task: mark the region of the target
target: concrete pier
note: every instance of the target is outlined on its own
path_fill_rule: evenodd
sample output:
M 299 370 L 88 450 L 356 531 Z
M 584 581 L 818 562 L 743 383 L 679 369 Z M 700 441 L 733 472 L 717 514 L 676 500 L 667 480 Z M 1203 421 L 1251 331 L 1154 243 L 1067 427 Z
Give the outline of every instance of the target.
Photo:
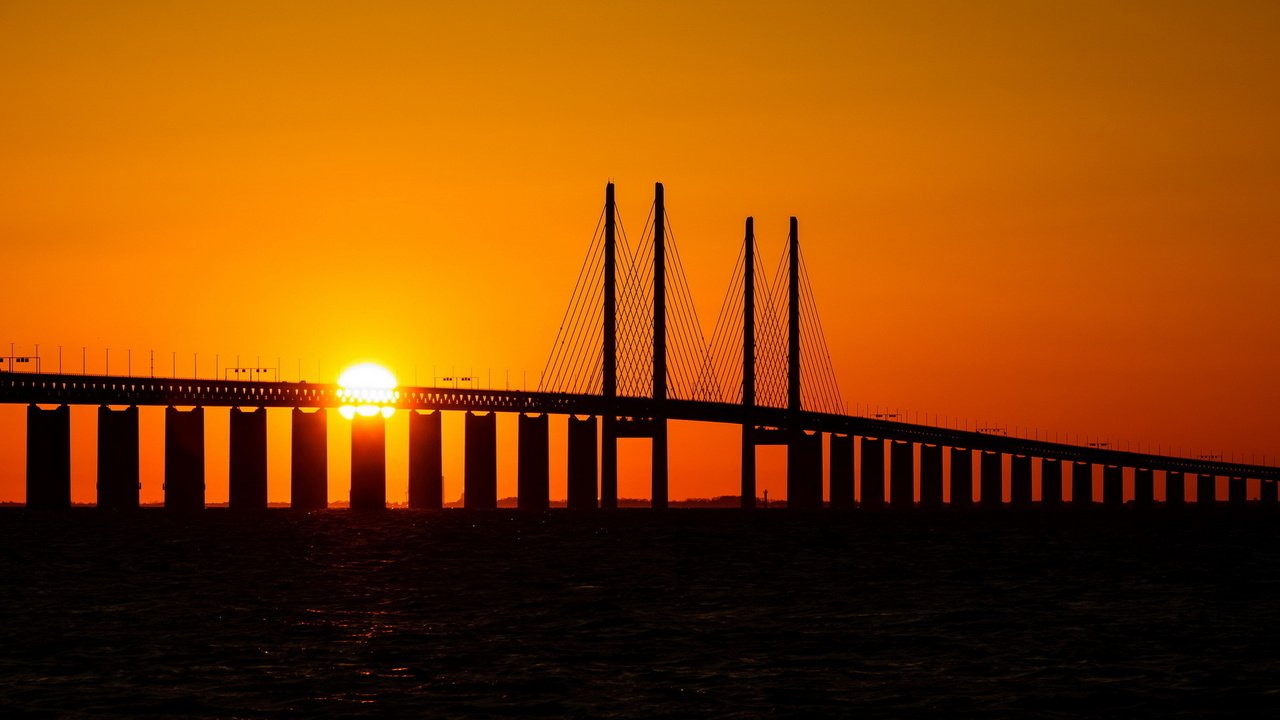
M 855 477 L 853 436 L 833 434 L 830 436 L 829 455 L 829 501 L 831 509 L 844 510 L 855 508 Z
M 1165 471 L 1165 501 L 1166 505 L 1171 506 L 1181 507 L 1185 505 L 1185 477 L 1182 472 L 1170 471 Z
M 1137 468 L 1134 472 L 1134 506 L 1141 508 L 1151 508 L 1154 504 L 1154 471 L 1146 468 Z
M 116 412 L 105 406 L 98 406 L 97 488 L 97 504 L 101 510 L 138 509 L 140 485 L 139 413 L 137 405 Z
M 439 510 L 443 505 L 442 439 L 442 413 L 438 411 L 427 412 L 409 411 L 409 489 L 409 507 L 413 509 Z
M 1094 504 L 1093 466 L 1088 462 L 1073 462 L 1071 469 L 1072 497 L 1072 505 L 1081 508 L 1086 508 Z
M 519 414 L 518 419 L 518 450 L 517 485 L 518 507 L 522 510 L 546 510 L 549 506 L 549 415 L 535 415 Z
M 1197 504 L 1200 508 L 1211 509 L 1216 505 L 1217 498 L 1216 477 L 1212 475 L 1200 474 L 1197 477 Z
M 1228 503 L 1233 507 L 1240 507 L 1245 505 L 1247 501 L 1247 479 L 1242 477 L 1233 477 L 1228 479 Z
M 666 418 L 655 418 L 651 449 L 651 508 L 656 509 L 667 509 L 669 500 L 669 470 L 668 447 L 668 430 Z M 616 509 L 616 496 L 612 502 Z
M 953 507 L 967 508 L 973 505 L 973 471 L 972 450 L 952 447 L 950 451 L 950 497 L 949 504 Z
M 1116 507 L 1123 505 L 1123 472 L 1124 468 L 1120 466 L 1106 465 L 1103 469 L 1103 504 L 1107 506 Z
M 290 507 L 310 510 L 328 508 L 328 459 L 327 436 L 327 412 L 323 409 L 312 412 L 306 412 L 299 408 L 294 408 L 291 413 Z
M 914 507 L 914 459 L 913 444 L 909 442 L 894 441 L 890 445 L 890 506 L 899 509 L 910 509 Z
M 1041 460 L 1041 503 L 1046 506 L 1055 507 L 1061 505 L 1063 501 L 1063 475 L 1062 462 L 1057 459 L 1046 458 Z
M 597 509 L 597 418 L 593 416 L 580 419 L 571 415 L 568 419 L 568 508 L 573 509 Z
M 352 440 L 351 465 L 350 510 L 383 510 L 386 506 L 385 420 L 381 415 L 365 416 L 357 414 L 351 421 L 351 436 Z
M 816 510 L 823 508 L 822 491 L 822 433 L 808 434 L 802 431 L 795 431 L 790 434 L 787 456 L 788 509 Z
M 1264 481 L 1260 482 L 1260 503 L 1264 506 L 1276 506 L 1280 501 L 1280 493 L 1277 492 L 1277 487 L 1279 483 L 1275 481 Z
M 861 468 L 860 489 L 861 493 L 860 506 L 864 509 L 876 509 L 883 508 L 885 504 L 885 472 L 884 443 L 882 439 L 862 437 L 860 450 L 861 460 L 860 464 Z
M 497 505 L 497 463 L 496 412 L 491 412 L 481 415 L 469 412 L 465 416 L 464 459 L 464 507 L 471 509 L 495 509 Z
M 266 408 L 262 407 L 249 411 L 234 407 L 230 410 L 229 466 L 229 508 L 234 509 L 265 509 L 267 505 L 267 435 Z
M 186 412 L 178 411 L 174 406 L 168 406 L 165 411 L 165 446 L 164 503 L 166 509 L 183 510 L 202 510 L 205 505 L 204 431 L 204 410 L 200 406 Z
M 984 451 L 980 457 L 980 506 L 989 508 L 1000 507 L 1003 501 L 1003 466 L 1001 453 Z
M 754 428 L 749 422 L 741 426 L 741 455 L 740 492 L 741 498 L 740 505 L 742 509 L 754 509 L 756 505 L 756 446 L 753 439 Z
M 943 461 L 942 446 L 938 445 L 920 444 L 920 506 L 934 508 L 942 506 L 943 500 Z
M 43 410 L 33 403 L 27 406 L 26 461 L 26 507 L 31 510 L 56 510 L 69 509 L 71 504 L 71 459 L 70 414 L 69 405 L 61 405 L 55 409 Z
M 1011 462 L 1010 504 L 1021 508 L 1030 507 L 1032 500 L 1032 486 L 1033 482 L 1032 457 L 1023 455 L 1012 455 Z

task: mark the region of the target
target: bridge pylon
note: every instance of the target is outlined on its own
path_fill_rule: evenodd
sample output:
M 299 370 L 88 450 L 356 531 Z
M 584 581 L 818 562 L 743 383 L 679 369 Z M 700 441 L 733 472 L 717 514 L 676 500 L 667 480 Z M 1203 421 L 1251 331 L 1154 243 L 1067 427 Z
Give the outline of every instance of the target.
M 666 311 L 665 193 L 662 183 L 655 183 L 653 283 L 653 326 L 652 395 L 654 407 L 652 427 L 651 462 L 651 508 L 664 510 L 668 505 L 669 484 L 668 467 L 668 427 L 665 407 L 667 395 L 667 334 Z
M 741 477 L 740 504 L 743 509 L 754 509 L 756 505 L 756 467 L 755 444 L 753 436 L 756 380 L 755 363 L 755 242 L 753 217 L 747 217 L 745 223 L 743 278 L 742 395 L 742 401 L 744 420 L 742 428 Z
M 618 485 L 617 443 L 618 435 L 616 402 L 617 397 L 617 294 L 616 229 L 616 205 L 614 184 L 610 181 L 606 186 L 605 208 L 604 213 L 603 288 L 602 394 L 605 400 L 605 411 L 601 418 L 600 489 L 600 507 L 607 509 L 617 509 Z

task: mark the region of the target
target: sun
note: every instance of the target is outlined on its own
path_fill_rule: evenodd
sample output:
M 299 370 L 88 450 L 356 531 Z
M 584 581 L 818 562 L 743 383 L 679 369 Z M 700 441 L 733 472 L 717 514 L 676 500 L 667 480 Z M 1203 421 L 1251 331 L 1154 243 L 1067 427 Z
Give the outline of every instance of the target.
M 351 419 L 358 415 L 369 417 L 381 414 L 383 418 L 389 418 L 394 412 L 393 404 L 399 399 L 399 393 L 395 390 L 397 382 L 393 373 L 384 367 L 375 363 L 361 363 L 351 366 L 342 372 L 338 380 L 339 389 L 338 394 L 339 398 L 354 403 L 339 407 L 340 414 L 347 419 Z

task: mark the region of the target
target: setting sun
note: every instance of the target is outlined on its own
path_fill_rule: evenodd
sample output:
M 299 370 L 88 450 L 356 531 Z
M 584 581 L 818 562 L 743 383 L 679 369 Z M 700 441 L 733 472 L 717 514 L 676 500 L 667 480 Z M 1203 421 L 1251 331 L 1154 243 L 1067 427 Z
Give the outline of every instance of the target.
M 339 407 L 340 414 L 347 419 L 352 419 L 357 414 L 370 417 L 380 414 L 384 417 L 390 417 L 395 411 L 391 405 L 398 400 L 399 394 L 395 389 L 397 382 L 394 374 L 384 367 L 375 363 L 360 363 L 349 368 L 342 372 L 338 380 L 340 398 L 353 403 Z

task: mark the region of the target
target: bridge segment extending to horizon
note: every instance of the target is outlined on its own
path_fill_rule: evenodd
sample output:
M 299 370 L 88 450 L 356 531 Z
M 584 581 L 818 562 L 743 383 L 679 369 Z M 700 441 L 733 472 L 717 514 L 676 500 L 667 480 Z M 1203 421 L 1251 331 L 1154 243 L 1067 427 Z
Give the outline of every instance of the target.
M 1072 506 L 1124 504 L 1125 472 L 1130 471 L 1134 506 L 1155 505 L 1156 471 L 1163 474 L 1165 505 L 1185 503 L 1187 475 L 1195 475 L 1197 503 L 1217 503 L 1217 477 L 1227 477 L 1229 503 L 1244 504 L 1252 480 L 1264 505 L 1276 505 L 1280 467 L 1127 451 L 853 415 L 842 412 L 803 265 L 796 218 L 791 218 L 788 247 L 771 291 L 759 270 L 752 219 L 748 218 L 737 271 L 710 346 L 701 337 L 679 266 L 678 252 L 669 241 L 663 186 L 656 185 L 655 202 L 640 245 L 632 252 L 623 235 L 621 272 L 613 183 L 608 184 L 602 221 L 575 293 L 548 364 L 550 376 L 566 387 L 529 391 L 404 387 L 390 406 L 409 412 L 409 506 L 436 509 L 443 506 L 441 412 L 465 412 L 464 505 L 469 508 L 497 507 L 496 412 L 518 413 L 518 503 L 524 509 L 549 507 L 549 416 L 568 415 L 568 507 L 617 508 L 617 439 L 638 436 L 652 439 L 651 506 L 664 509 L 668 501 L 667 422 L 682 419 L 742 426 L 741 506 L 750 509 L 756 504 L 755 449 L 758 444 L 787 447 L 787 507 L 802 509 L 943 506 L 946 483 L 951 506 L 981 505 L 1004 506 L 1005 455 L 1009 455 L 1009 506 L 1030 506 L 1037 475 L 1043 505 L 1062 504 L 1069 486 Z M 98 506 L 126 509 L 139 506 L 138 406 L 165 406 L 165 507 L 196 510 L 205 506 L 203 407 L 230 407 L 230 507 L 266 508 L 266 407 L 292 408 L 291 505 L 312 510 L 328 506 L 327 413 L 303 410 L 337 408 L 351 403 L 334 384 L 0 372 L 0 403 L 27 404 L 27 507 L 37 510 L 70 507 L 70 405 L 98 405 Z M 351 508 L 386 507 L 385 424 L 381 415 L 352 419 Z M 824 434 L 829 435 L 827 501 L 823 490 Z M 735 347 L 740 367 L 724 368 L 725 347 Z M 1102 497 L 1094 497 L 1093 467 L 1102 467 Z M 819 387 L 806 386 L 805 370 L 816 368 Z M 668 307 L 668 286 L 676 287 L 675 311 Z M 671 357 L 685 362 L 669 375 Z M 669 318 L 677 331 L 669 344 Z

